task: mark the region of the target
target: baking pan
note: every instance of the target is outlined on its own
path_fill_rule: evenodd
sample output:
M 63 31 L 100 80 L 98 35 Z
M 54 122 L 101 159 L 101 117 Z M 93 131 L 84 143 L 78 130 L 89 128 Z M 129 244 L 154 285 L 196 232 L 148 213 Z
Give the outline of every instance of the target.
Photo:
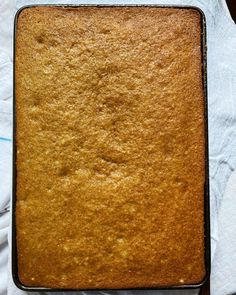
M 211 259 L 210 248 L 210 213 L 209 190 L 209 162 L 208 139 L 208 114 L 207 91 L 207 76 L 206 33 L 206 22 L 204 13 L 197 7 L 191 6 L 185 6 L 177 5 L 179 6 L 167 5 L 65 5 L 63 4 L 59 5 L 44 4 L 40 5 L 30 5 L 20 8 L 15 15 L 14 26 L 14 55 L 13 59 L 14 63 L 13 84 L 13 176 L 12 211 L 12 274 L 15 285 L 20 289 L 26 291 L 84 291 L 89 290 L 75 289 L 54 288 L 38 287 L 29 287 L 22 284 L 19 279 L 18 274 L 17 252 L 16 233 L 16 220 L 15 216 L 16 204 L 16 178 L 17 174 L 16 167 L 17 152 L 16 139 L 16 115 L 15 72 L 16 41 L 17 27 L 17 20 L 23 9 L 38 6 L 50 6 L 75 8 L 76 7 L 95 7 L 99 8 L 114 7 L 149 7 L 166 8 L 195 9 L 201 14 L 201 41 L 202 63 L 202 75 L 205 101 L 204 102 L 205 135 L 205 183 L 204 192 L 205 190 L 204 199 L 204 212 L 205 254 L 205 266 L 206 274 L 203 280 L 199 284 L 176 285 L 165 287 L 167 286 L 160 286 L 153 288 L 137 288 L 121 289 L 124 290 L 153 290 L 164 289 L 168 290 L 179 289 L 187 289 L 198 288 L 204 285 L 210 277 L 210 263 Z M 91 289 L 96 291 L 100 291 L 100 289 Z

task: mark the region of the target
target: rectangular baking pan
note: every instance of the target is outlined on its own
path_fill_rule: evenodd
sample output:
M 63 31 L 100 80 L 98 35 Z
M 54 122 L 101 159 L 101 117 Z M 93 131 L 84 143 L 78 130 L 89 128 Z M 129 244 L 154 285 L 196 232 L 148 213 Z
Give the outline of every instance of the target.
M 208 113 L 207 90 L 207 57 L 206 34 L 206 19 L 202 10 L 195 6 L 167 5 L 122 5 L 73 5 L 55 4 L 57 5 L 49 4 L 43 4 L 41 5 L 30 5 L 24 6 L 17 11 L 14 22 L 14 41 L 13 64 L 14 68 L 13 73 L 13 175 L 12 173 L 13 180 L 12 203 L 12 246 L 11 250 L 12 258 L 12 275 L 15 285 L 20 289 L 26 291 L 69 291 L 90 291 L 87 289 L 70 289 L 38 287 L 29 287 L 22 284 L 19 279 L 18 274 L 17 252 L 16 233 L 16 219 L 15 215 L 16 205 L 16 160 L 17 156 L 16 133 L 16 107 L 15 78 L 15 67 L 16 45 L 17 23 L 18 17 L 23 9 L 38 6 L 46 6 L 67 7 L 71 8 L 80 7 L 96 7 L 100 8 L 113 7 L 146 7 L 192 9 L 197 10 L 201 16 L 201 41 L 202 63 L 202 72 L 204 95 L 205 100 L 204 103 L 205 139 L 205 171 L 204 204 L 204 214 L 205 254 L 204 252 L 206 276 L 199 284 L 176 285 L 165 287 L 167 286 L 160 286 L 153 288 L 145 288 L 121 289 L 124 290 L 158 290 L 163 289 L 167 290 L 180 289 L 187 289 L 200 288 L 209 280 L 210 274 L 211 255 L 210 242 L 210 211 L 209 188 L 209 160 L 208 137 Z M 95 291 L 102 291 L 99 289 L 89 289 Z M 114 290 L 113 288 L 108 290 Z

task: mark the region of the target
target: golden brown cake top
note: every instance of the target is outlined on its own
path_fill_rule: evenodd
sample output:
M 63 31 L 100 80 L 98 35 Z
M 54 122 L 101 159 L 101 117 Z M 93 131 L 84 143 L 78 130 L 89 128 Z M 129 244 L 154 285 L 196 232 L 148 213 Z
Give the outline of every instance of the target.
M 19 278 L 24 285 L 63 288 L 128 288 L 165 286 L 198 283 L 205 277 L 204 252 L 204 102 L 201 67 L 201 29 L 199 12 L 193 9 L 126 7 L 86 8 L 34 7 L 25 9 L 20 13 L 17 25 L 16 54 L 16 81 L 17 205 L 16 209 L 18 262 Z

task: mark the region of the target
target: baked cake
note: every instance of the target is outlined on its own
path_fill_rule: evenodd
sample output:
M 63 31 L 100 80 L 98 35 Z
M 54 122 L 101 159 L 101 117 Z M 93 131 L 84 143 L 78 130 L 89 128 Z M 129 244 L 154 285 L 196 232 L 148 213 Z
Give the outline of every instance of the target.
M 204 96 L 202 78 L 201 39 L 201 14 L 195 9 L 145 7 L 69 7 L 38 6 L 23 9 L 18 16 L 16 42 L 15 82 L 16 90 L 16 139 L 17 149 L 16 220 L 18 271 L 20 282 L 27 286 L 80 289 L 129 288 L 143 288 L 200 283 L 205 276 L 204 249 L 204 189 L 205 171 Z

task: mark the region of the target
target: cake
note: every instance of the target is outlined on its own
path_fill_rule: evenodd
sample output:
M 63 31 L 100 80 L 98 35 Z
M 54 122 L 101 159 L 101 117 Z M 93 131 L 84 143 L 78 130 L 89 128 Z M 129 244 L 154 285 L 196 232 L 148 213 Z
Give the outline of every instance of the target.
M 25 286 L 67 289 L 107 289 L 152 288 L 198 284 L 203 280 L 206 274 L 204 258 L 204 192 L 205 168 L 204 100 L 201 47 L 201 14 L 195 9 L 148 7 L 76 7 L 34 6 L 23 9 L 18 16 L 16 36 L 15 73 L 16 144 L 17 148 L 16 169 L 16 231 L 18 274 L 20 282 Z

